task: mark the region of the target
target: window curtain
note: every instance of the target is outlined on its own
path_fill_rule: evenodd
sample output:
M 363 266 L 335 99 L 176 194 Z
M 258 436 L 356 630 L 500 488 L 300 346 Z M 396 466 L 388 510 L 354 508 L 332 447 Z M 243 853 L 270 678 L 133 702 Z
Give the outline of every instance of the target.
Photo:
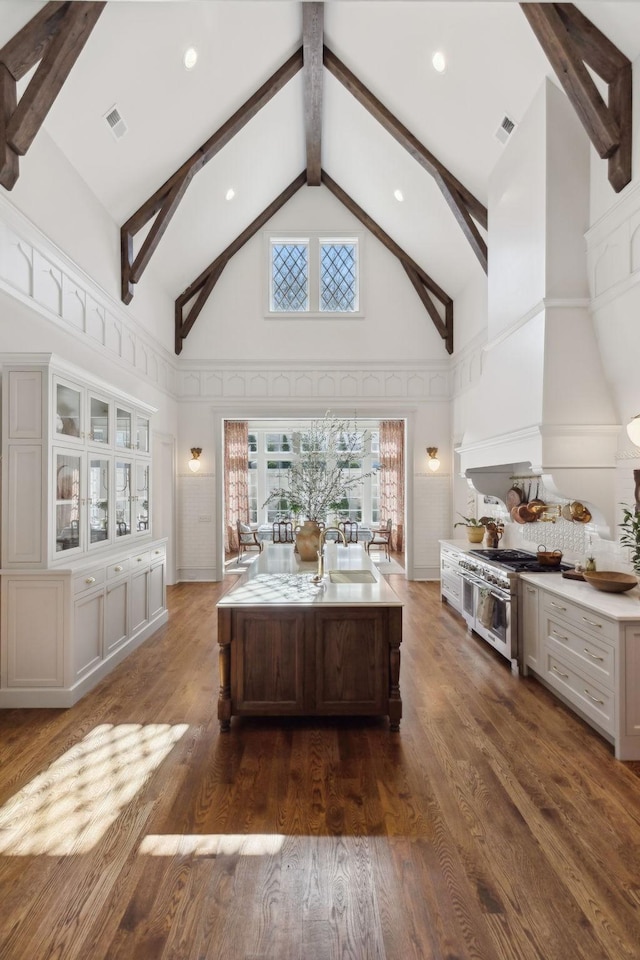
M 248 474 L 248 423 L 244 421 L 225 421 L 224 436 L 225 513 L 225 553 L 238 551 L 237 521 L 248 522 L 249 518 Z
M 392 519 L 391 549 L 395 551 L 403 551 L 404 515 L 404 459 L 404 420 L 383 420 L 379 425 L 380 467 L 379 489 L 380 519 Z

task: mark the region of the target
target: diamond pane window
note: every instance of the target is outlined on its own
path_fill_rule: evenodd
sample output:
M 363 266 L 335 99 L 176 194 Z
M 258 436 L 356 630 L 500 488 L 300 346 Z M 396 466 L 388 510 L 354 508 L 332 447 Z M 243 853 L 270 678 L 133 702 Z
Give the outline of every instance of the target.
M 308 244 L 299 242 L 297 243 L 273 243 L 271 260 L 272 270 L 272 286 L 271 307 L 272 311 L 293 312 L 309 311 L 309 303 Z
M 357 245 L 352 242 L 348 243 L 326 242 L 321 244 L 320 289 L 320 311 L 343 312 L 352 312 L 358 309 L 357 296 Z

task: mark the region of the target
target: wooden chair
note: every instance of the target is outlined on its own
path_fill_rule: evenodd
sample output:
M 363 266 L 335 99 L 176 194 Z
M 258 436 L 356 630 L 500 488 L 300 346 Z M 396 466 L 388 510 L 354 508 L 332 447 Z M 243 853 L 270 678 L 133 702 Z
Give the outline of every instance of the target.
M 347 543 L 358 543 L 358 524 L 356 521 L 348 520 L 338 522 L 338 528 L 343 531 Z
M 238 550 L 238 562 L 246 552 L 255 547 L 260 553 L 263 548 L 263 544 L 258 538 L 257 531 L 253 529 L 247 524 L 237 520 Z
M 293 525 L 291 521 L 280 520 L 282 521 L 275 521 L 272 526 L 272 539 L 273 543 L 294 543 L 294 536 Z
M 366 549 L 369 554 L 371 546 L 378 547 L 383 547 L 386 559 L 390 561 L 390 544 L 392 529 L 392 524 L 391 519 L 381 522 L 378 531 L 374 531 L 372 539 L 366 543 Z

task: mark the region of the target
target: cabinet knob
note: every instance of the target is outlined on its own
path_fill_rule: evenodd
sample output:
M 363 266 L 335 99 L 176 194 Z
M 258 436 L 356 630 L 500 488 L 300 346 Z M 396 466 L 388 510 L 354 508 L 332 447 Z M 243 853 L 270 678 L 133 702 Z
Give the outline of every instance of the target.
M 142 562 L 143 558 L 142 557 L 138 557 L 137 560 L 137 562 Z
M 121 565 L 118 565 L 114 567 L 115 572 L 119 572 L 123 569 Z
M 97 578 L 93 577 L 88 577 L 85 579 L 85 583 L 87 584 L 91 584 L 95 582 Z
M 155 550 L 155 554 L 158 555 L 162 552 L 159 550 Z

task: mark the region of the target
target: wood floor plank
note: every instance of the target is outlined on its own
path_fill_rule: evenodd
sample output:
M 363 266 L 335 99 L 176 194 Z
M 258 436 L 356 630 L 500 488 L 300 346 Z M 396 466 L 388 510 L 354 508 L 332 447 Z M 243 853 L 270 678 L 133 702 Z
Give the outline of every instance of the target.
M 404 602 L 401 681 L 404 717 L 399 735 L 377 718 L 233 720 L 229 734 L 219 735 L 216 706 L 218 688 L 215 604 L 233 578 L 222 584 L 183 584 L 169 589 L 170 621 L 83 700 L 70 710 L 0 710 L 0 958 L 8 960 L 396 960 L 637 960 L 640 930 L 640 765 L 616 762 L 611 747 L 534 680 L 514 675 L 505 661 L 465 628 L 463 621 L 439 602 L 438 584 L 411 583 L 396 575 L 387 578 Z M 135 786 L 137 748 L 119 760 L 118 739 L 134 729 L 143 743 L 153 730 L 179 728 L 182 735 Z M 55 809 L 61 849 L 44 853 L 52 828 L 45 811 Z M 11 823 L 24 816 L 23 856 L 12 843 Z M 83 751 L 83 742 L 96 745 L 76 770 L 58 763 Z

